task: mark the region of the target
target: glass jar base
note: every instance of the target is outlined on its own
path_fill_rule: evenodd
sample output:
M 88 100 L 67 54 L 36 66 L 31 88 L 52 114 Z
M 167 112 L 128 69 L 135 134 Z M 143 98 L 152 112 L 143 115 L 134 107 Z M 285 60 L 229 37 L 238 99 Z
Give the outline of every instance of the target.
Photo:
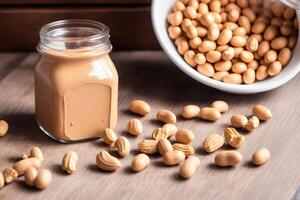
M 79 140 L 66 140 L 60 139 L 54 136 L 45 130 L 41 124 L 37 121 L 37 123 L 40 129 L 48 136 L 52 139 L 58 142 L 65 144 L 80 143 L 87 142 L 100 139 L 102 137 L 96 137 L 90 138 Z

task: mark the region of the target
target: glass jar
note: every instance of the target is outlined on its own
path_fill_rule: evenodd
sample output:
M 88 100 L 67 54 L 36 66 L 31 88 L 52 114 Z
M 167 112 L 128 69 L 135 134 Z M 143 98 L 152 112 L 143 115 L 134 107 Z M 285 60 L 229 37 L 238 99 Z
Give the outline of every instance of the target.
M 79 141 L 91 138 L 96 138 L 100 137 L 106 128 L 115 128 L 117 119 L 118 79 L 118 75 L 114 65 L 109 55 L 112 49 L 108 27 L 101 23 L 89 20 L 63 20 L 46 24 L 40 31 L 40 40 L 37 49 L 41 57 L 35 68 L 35 105 L 36 119 L 39 126 L 47 135 L 61 142 L 66 142 Z

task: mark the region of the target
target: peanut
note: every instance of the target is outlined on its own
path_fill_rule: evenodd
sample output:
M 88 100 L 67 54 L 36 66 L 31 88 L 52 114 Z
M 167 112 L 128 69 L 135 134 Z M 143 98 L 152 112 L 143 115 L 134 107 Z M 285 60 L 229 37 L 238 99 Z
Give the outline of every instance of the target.
M 224 138 L 222 136 L 215 134 L 210 134 L 204 141 L 202 145 L 202 147 L 206 152 L 210 153 L 215 151 L 222 147 L 224 144 Z
M 247 131 L 251 131 L 259 126 L 260 121 L 259 120 L 256 116 L 252 116 L 248 121 L 246 125 L 245 124 L 245 128 Z
M 168 133 L 164 131 L 164 129 L 159 127 L 157 128 L 155 128 L 152 134 L 152 139 L 157 140 L 163 139 L 167 139 L 168 137 Z
M 143 127 L 142 122 L 138 119 L 131 119 L 128 123 L 127 127 L 128 131 L 131 135 L 137 136 L 142 134 L 143 132 Z
M 24 174 L 24 179 L 26 184 L 30 186 L 34 186 L 36 178 L 38 174 L 38 170 L 35 168 L 33 167 L 31 167 L 27 169 Z
M 221 114 L 217 109 L 210 107 L 205 107 L 201 109 L 199 115 L 200 118 L 206 120 L 212 121 L 216 121 L 221 118 Z
M 243 127 L 247 124 L 248 120 L 247 117 L 241 114 L 236 114 L 232 116 L 231 119 L 231 123 L 233 127 L 238 128 L 245 128 Z
M 177 143 L 175 143 L 172 145 L 174 150 L 177 150 L 182 151 L 185 155 L 187 157 L 194 154 L 195 152 L 194 148 L 192 146 L 185 144 Z
M 245 137 L 243 135 L 239 134 L 235 128 L 229 127 L 231 128 L 226 128 L 224 132 L 225 141 L 232 147 L 234 148 L 238 148 L 244 143 L 245 139 Z
M 160 139 L 158 142 L 157 147 L 160 154 L 163 155 L 167 152 L 169 151 L 173 151 L 173 147 L 169 140 L 165 139 Z
M 136 172 L 139 172 L 143 170 L 147 167 L 148 167 L 150 163 L 150 159 L 147 155 L 142 153 L 143 154 L 139 154 L 133 158 L 131 165 L 131 169 Z
M 278 59 L 278 60 L 282 65 L 283 66 L 287 65 L 290 60 L 292 55 L 292 51 L 288 48 L 284 48 L 279 52 Z
M 252 163 L 258 166 L 262 165 L 269 161 L 271 156 L 271 155 L 269 150 L 265 148 L 260 148 L 256 150 L 252 156 Z
M 200 108 L 196 105 L 187 105 L 183 107 L 182 112 L 181 112 L 183 117 L 187 119 L 189 119 L 197 117 L 200 111 Z
M 138 144 L 138 149 L 142 152 L 148 154 L 154 154 L 158 152 L 158 148 L 157 147 L 158 142 L 157 140 L 153 140 L 148 139 L 144 140 L 139 143 Z
M 267 78 L 268 76 L 268 68 L 264 65 L 260 65 L 262 66 L 259 66 L 256 72 L 256 79 L 259 80 L 263 80 Z
M 241 84 L 243 82 L 242 77 L 241 75 L 236 73 L 231 73 L 233 74 L 229 74 L 225 76 L 224 76 L 222 80 L 224 80 L 222 81 L 226 83 L 237 84 Z
M 207 63 L 200 65 L 197 66 L 197 71 L 204 75 L 208 77 L 213 77 L 215 72 L 214 69 L 214 68 L 211 64 Z
M 130 152 L 130 144 L 129 140 L 125 137 L 124 136 L 120 136 L 112 145 L 113 150 L 114 149 L 117 149 L 118 153 L 121 157 L 126 157 Z
M 108 152 L 105 151 L 101 151 L 97 154 L 96 159 L 97 167 L 103 170 L 108 171 L 114 171 L 121 167 L 121 163 L 120 163 L 119 159 L 116 158 L 110 155 Z
M 34 184 L 37 188 L 41 190 L 46 188 L 51 184 L 52 180 L 52 172 L 51 174 L 50 170 L 46 169 L 40 169 L 39 168 L 38 173 L 34 182 Z
M 165 165 L 169 165 L 169 166 L 173 165 L 177 165 L 181 163 L 181 162 L 185 160 L 185 155 L 182 151 L 174 150 L 175 151 L 170 151 L 165 153 L 163 156 L 163 161 Z
M 4 120 L 0 120 L 0 137 L 3 137 L 8 131 L 9 126 L 7 122 Z
M 110 145 L 115 142 L 115 141 L 117 138 L 117 136 L 113 130 L 109 128 L 105 129 L 105 130 L 102 136 L 104 143 L 108 144 L 109 145 Z
M 272 114 L 270 110 L 266 107 L 262 105 L 257 105 L 253 107 L 252 111 L 253 115 L 259 118 L 259 120 L 265 121 L 271 118 L 272 116 Z
M 2 189 L 5 185 L 5 180 L 2 172 L 0 172 L 0 189 Z
M 148 103 L 142 100 L 135 100 L 131 102 L 129 107 L 130 107 L 131 112 L 144 116 L 150 112 L 151 110 L 151 109 Z
M 180 167 L 180 175 L 184 178 L 188 179 L 192 177 L 196 172 L 200 165 L 200 159 L 195 156 L 189 156 L 183 163 Z
M 156 119 L 167 124 L 167 123 L 174 124 L 175 124 L 177 120 L 175 114 L 168 110 L 164 109 L 163 109 L 159 111 L 158 111 L 156 115 Z
M 183 16 L 181 12 L 179 11 L 175 11 L 177 12 L 172 13 L 167 16 L 167 20 L 169 23 L 170 24 L 174 26 L 176 26 L 180 25 L 183 19 Z
M 33 157 L 38 158 L 42 163 L 44 159 L 43 154 L 40 148 L 38 147 L 33 147 L 30 152 L 29 157 L 29 158 Z
M 273 62 L 269 67 L 268 70 L 268 75 L 270 76 L 274 76 L 278 74 L 279 74 L 282 69 L 282 64 L 278 61 Z
M 34 157 L 25 159 L 19 161 L 13 165 L 14 171 L 15 169 L 18 175 L 19 176 L 23 175 L 27 169 L 31 167 L 40 168 L 41 166 L 41 161 L 37 158 Z
M 215 160 L 215 164 L 220 167 L 232 167 L 238 165 L 242 160 L 243 159 L 241 154 L 237 151 L 233 150 L 227 150 L 225 151 L 221 151 L 216 155 Z
M 70 151 L 66 153 L 65 154 L 62 161 L 62 169 L 69 174 L 70 174 L 76 171 L 76 165 L 78 160 L 78 156 L 76 152 L 72 151 Z
M 220 113 L 224 113 L 228 111 L 229 110 L 229 106 L 228 103 L 222 100 L 217 100 L 213 102 L 212 102 L 210 106 L 213 108 L 214 108 L 220 112 Z
M 243 73 L 243 80 L 245 84 L 250 84 L 255 82 L 255 70 L 250 68 L 249 68 Z
M 174 135 L 175 135 L 178 130 L 179 129 L 175 126 L 177 125 L 171 124 L 164 124 L 162 127 L 165 133 L 166 132 L 168 136 L 168 138 L 173 136 Z
M 180 129 L 175 135 L 175 137 L 176 141 L 183 144 L 187 144 L 191 143 L 194 138 L 194 134 L 191 130 L 187 129 Z
M 283 37 L 279 37 L 275 38 L 275 39 L 271 41 L 271 47 L 275 50 L 280 50 L 287 46 L 288 45 L 288 41 L 287 38 Z
M 8 184 L 16 180 L 19 174 L 18 173 L 16 170 L 10 167 L 8 168 L 6 168 L 3 172 L 3 176 L 6 184 Z

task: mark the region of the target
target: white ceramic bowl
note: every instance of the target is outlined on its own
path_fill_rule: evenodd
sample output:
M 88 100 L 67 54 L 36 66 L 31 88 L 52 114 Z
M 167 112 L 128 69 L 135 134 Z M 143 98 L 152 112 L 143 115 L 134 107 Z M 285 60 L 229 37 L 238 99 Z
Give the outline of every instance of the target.
M 205 76 L 201 74 L 197 71 L 188 65 L 184 60 L 181 55 L 178 54 L 177 50 L 174 45 L 173 41 L 169 38 L 167 30 L 167 25 L 166 18 L 176 0 L 152 0 L 152 4 L 151 13 L 153 28 L 157 38 L 161 46 L 164 51 L 168 56 L 181 70 L 194 79 L 208 86 L 224 91 L 231 93 L 242 94 L 249 94 L 258 93 L 270 90 L 278 87 L 282 85 L 290 80 L 297 75 L 300 70 L 300 34 L 298 34 L 298 39 L 297 44 L 293 52 L 293 56 L 291 60 L 287 66 L 283 69 L 281 73 L 274 77 L 268 78 L 265 80 L 256 82 L 252 84 L 246 85 L 240 85 L 232 84 L 221 82 Z M 300 21 L 300 15 L 298 10 L 297 15 L 298 21 Z

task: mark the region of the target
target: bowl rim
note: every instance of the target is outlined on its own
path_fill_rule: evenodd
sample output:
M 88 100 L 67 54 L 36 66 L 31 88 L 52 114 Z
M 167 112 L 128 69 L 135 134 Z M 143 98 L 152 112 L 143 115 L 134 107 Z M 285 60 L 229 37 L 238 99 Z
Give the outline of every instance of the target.
M 167 32 L 167 28 L 166 15 L 163 20 L 159 21 L 159 17 L 156 16 L 160 14 L 163 15 L 163 13 L 158 13 L 157 8 L 162 7 L 162 0 L 152 0 L 151 9 L 151 17 L 153 29 L 157 39 L 160 45 L 163 50 L 174 64 L 181 70 L 189 76 L 194 79 L 210 87 L 230 93 L 241 94 L 251 94 L 263 92 L 271 90 L 276 88 L 284 84 L 296 76 L 300 70 L 300 56 L 298 60 L 296 56 L 293 56 L 287 66 L 284 67 L 287 72 L 286 68 L 289 68 L 287 73 L 282 72 L 276 76 L 267 78 L 267 79 L 250 84 L 233 84 L 221 82 L 201 74 L 185 62 L 181 55 L 177 51 L 174 45 L 174 43 L 169 37 Z M 298 35 L 297 43 L 293 50 L 293 55 L 300 55 L 300 33 Z M 160 28 L 159 23 L 163 23 L 165 28 L 162 31 Z M 300 21 L 300 15 L 298 10 L 296 10 L 298 21 Z M 177 1 L 175 0 L 164 0 L 164 3 L 172 1 Z M 167 10 L 170 10 L 171 6 L 168 6 Z M 291 65 L 295 65 L 292 69 Z M 176 52 L 175 54 L 174 49 Z

